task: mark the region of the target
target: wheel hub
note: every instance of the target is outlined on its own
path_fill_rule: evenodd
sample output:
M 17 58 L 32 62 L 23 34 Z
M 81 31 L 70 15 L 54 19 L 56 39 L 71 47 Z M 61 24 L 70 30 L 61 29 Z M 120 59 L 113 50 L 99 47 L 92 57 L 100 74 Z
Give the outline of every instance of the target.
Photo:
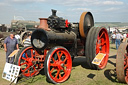
M 64 68 L 64 63 L 61 61 L 56 60 L 58 61 L 55 62 L 56 66 L 55 67 L 59 68 L 57 69 L 62 69 L 63 66 Z
M 33 65 L 34 63 L 34 59 L 33 58 L 29 58 L 28 61 L 29 65 Z

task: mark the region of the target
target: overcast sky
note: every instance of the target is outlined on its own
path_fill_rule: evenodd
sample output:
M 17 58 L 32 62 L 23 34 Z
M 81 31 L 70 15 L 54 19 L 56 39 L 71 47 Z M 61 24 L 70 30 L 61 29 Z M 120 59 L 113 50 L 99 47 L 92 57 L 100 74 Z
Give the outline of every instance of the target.
M 57 15 L 64 18 L 69 20 L 71 22 L 79 22 L 80 16 L 84 11 L 88 11 L 92 12 L 94 19 L 95 22 L 128 22 L 128 0 L 0 0 L 0 24 L 10 24 L 11 20 L 13 20 L 15 15 L 16 16 L 20 18 L 18 19 L 23 19 L 20 17 L 22 17 L 26 20 L 40 21 L 39 20 L 38 18 L 47 18 L 50 14 L 51 16 L 51 9 L 55 9 L 58 10 L 57 13 Z

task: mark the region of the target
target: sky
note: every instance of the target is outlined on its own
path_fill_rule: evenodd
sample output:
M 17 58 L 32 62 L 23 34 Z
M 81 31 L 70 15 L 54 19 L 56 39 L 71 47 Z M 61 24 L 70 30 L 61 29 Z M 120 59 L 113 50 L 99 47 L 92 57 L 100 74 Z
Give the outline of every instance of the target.
M 35 21 L 39 21 L 39 18 L 46 18 L 51 15 L 51 9 L 53 9 L 57 10 L 57 16 L 62 17 L 69 20 L 69 22 L 79 22 L 80 17 L 83 12 L 88 11 L 92 13 L 93 17 L 95 22 L 128 22 L 128 0 L 0 0 L 0 24 L 10 24 L 14 17 L 15 15 L 15 19 L 22 19 Z

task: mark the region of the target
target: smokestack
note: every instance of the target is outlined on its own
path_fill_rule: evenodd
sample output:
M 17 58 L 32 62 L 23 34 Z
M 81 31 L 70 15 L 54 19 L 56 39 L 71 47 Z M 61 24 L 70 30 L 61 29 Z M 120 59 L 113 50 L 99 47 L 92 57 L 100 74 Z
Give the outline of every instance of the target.
M 56 14 L 57 10 L 52 9 L 52 16 L 56 16 Z
M 40 20 L 40 24 L 38 28 L 39 28 L 43 29 L 47 31 L 52 30 L 48 28 L 47 19 L 48 18 L 39 18 Z

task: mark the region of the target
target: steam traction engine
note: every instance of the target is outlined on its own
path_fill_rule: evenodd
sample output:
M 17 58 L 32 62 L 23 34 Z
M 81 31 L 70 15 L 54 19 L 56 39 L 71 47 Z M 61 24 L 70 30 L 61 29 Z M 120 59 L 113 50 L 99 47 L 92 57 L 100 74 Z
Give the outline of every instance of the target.
M 32 47 L 25 47 L 20 50 L 16 58 L 15 64 L 21 66 L 21 71 L 25 77 L 31 77 L 38 74 L 40 70 L 40 69 L 44 68 L 45 74 L 48 80 L 53 83 L 59 83 L 63 82 L 68 79 L 70 75 L 72 67 L 72 60 L 73 60 L 75 56 L 86 56 L 87 62 L 88 65 L 93 69 L 101 69 L 105 68 L 106 65 L 108 60 L 109 54 L 109 39 L 107 31 L 105 27 L 94 27 L 94 22 L 92 14 L 89 12 L 83 12 L 81 15 L 79 23 L 70 23 L 66 20 L 60 17 L 56 16 L 56 10 L 52 10 L 52 15 L 47 18 L 43 18 L 43 23 L 39 23 L 44 25 L 40 26 L 40 28 L 33 31 L 31 38 L 31 41 Z M 99 66 L 97 66 L 91 63 L 94 58 L 98 53 L 102 53 L 106 54 L 106 55 Z M 39 29 L 42 28 L 44 29 Z

